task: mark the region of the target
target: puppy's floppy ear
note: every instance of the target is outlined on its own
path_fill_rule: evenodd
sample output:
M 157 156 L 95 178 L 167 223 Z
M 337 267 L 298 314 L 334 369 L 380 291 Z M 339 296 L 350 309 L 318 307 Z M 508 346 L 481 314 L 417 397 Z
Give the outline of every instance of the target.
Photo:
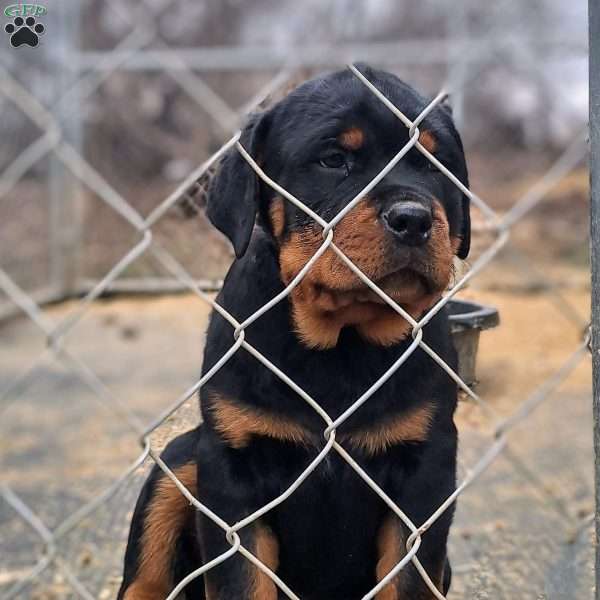
M 213 225 L 229 238 L 233 246 L 237 258 L 241 258 L 247 250 L 251 237 L 258 208 L 260 189 L 260 180 L 252 168 L 234 145 L 223 158 L 209 189 L 206 213 Z M 268 128 L 268 113 L 252 116 L 242 132 L 239 141 L 246 151 L 258 162 L 262 147 Z
M 457 252 L 458 258 L 465 259 L 468 255 L 470 250 L 471 232 L 470 207 L 470 198 L 463 192 L 461 202 L 461 215 L 460 236 L 461 242 Z M 468 173 L 462 140 L 452 121 L 451 132 L 460 150 L 462 159 L 455 174 L 468 190 L 469 188 L 469 178 Z
M 456 255 L 461 259 L 466 259 L 469 253 L 470 248 L 471 232 L 470 207 L 470 198 L 465 194 L 463 194 L 461 208 L 462 215 L 461 232 L 460 231 L 461 242 Z

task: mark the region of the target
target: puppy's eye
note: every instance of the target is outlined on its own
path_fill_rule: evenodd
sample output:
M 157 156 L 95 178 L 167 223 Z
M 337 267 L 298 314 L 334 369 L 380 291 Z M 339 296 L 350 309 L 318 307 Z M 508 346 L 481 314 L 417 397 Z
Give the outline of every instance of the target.
M 320 165 L 326 168 L 334 169 L 347 168 L 347 162 L 345 154 L 339 151 L 332 151 L 328 153 L 321 156 L 319 160 Z

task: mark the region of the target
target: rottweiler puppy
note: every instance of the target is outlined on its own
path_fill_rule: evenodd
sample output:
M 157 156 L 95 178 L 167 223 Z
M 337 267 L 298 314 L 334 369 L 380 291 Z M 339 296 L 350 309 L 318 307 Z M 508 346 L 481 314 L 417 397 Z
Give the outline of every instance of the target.
M 200 391 L 203 424 L 170 443 L 162 456 L 183 483 L 202 502 L 232 526 L 286 491 L 325 445 L 323 419 L 301 396 L 250 352 L 241 347 Z M 303 600 L 354 600 L 365 596 L 406 554 L 407 527 L 333 449 L 289 499 L 240 530 L 241 544 L 268 566 Z M 338 417 L 387 371 L 412 342 L 410 324 L 380 299 L 329 247 L 293 291 L 245 330 L 246 341 L 317 401 L 332 418 Z M 347 69 L 308 81 L 271 108 L 250 118 L 240 138 L 241 144 L 268 175 L 328 222 L 348 204 L 410 139 L 406 126 Z M 356 266 L 417 320 L 439 299 L 453 277 L 453 257 L 466 258 L 470 241 L 469 198 L 413 147 L 385 178 L 335 226 L 333 241 Z M 457 435 L 453 419 L 457 398 L 457 386 L 420 347 L 336 432 L 336 439 L 418 527 L 455 490 Z M 212 223 L 231 240 L 236 257 L 216 301 L 241 323 L 284 289 L 323 243 L 322 228 L 310 217 L 263 182 L 235 147 L 224 157 L 209 191 L 207 214 Z M 231 548 L 222 529 L 194 509 L 164 474 L 155 467 L 140 494 L 131 527 L 119 600 L 163 600 L 183 576 Z M 217 600 L 273 600 L 284 597 L 270 578 L 238 553 L 186 586 L 186 598 Z M 438 105 L 420 125 L 420 142 L 467 186 L 467 170 L 461 141 L 446 105 Z M 454 510 L 448 509 L 423 536 L 418 557 L 437 588 L 445 595 L 452 579 L 445 547 Z M 392 74 L 360 65 L 361 72 L 411 119 L 417 118 L 428 101 Z M 425 600 L 434 597 L 411 562 L 378 593 L 377 599 Z M 203 374 L 213 367 L 234 343 L 233 326 L 213 310 L 205 346 Z M 424 329 L 424 339 L 454 370 L 458 366 L 444 309 Z

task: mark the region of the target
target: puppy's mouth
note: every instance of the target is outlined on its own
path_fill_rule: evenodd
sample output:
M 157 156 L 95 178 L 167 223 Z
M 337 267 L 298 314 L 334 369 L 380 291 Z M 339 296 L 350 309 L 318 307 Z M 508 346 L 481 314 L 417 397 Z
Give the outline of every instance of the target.
M 373 283 L 393 300 L 399 304 L 409 305 L 437 292 L 437 287 L 428 276 L 412 268 L 402 268 L 377 279 L 373 279 Z M 357 280 L 356 285 L 348 289 L 335 289 L 322 284 L 317 285 L 317 296 L 327 296 L 331 299 L 335 298 L 335 306 L 344 307 L 355 303 L 364 304 L 374 304 L 385 305 L 386 301 L 361 280 Z
M 431 281 L 422 273 L 413 269 L 405 268 L 397 271 L 393 272 L 374 282 L 383 291 L 394 300 L 400 303 L 413 301 L 430 294 L 434 292 L 433 285 Z M 373 290 L 369 290 L 369 297 L 366 301 L 385 302 Z

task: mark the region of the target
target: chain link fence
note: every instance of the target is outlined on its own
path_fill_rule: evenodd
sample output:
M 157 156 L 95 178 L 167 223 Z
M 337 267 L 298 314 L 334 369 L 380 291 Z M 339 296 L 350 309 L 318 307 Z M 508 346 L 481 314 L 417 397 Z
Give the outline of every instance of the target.
M 1 383 L 0 410 L 6 416 L 50 357 L 56 361 L 141 442 L 142 451 L 117 479 L 87 502 L 82 502 L 55 526 L 49 527 L 12 486 L 2 484 L 0 496 L 18 518 L 35 532 L 42 545 L 34 565 L 1 588 L 3 600 L 22 597 L 49 570 L 60 574 L 65 584 L 64 597 L 94 598 L 102 595 L 84 582 L 65 545 L 70 535 L 125 488 L 148 458 L 158 465 L 196 509 L 221 527 L 231 549 L 179 581 L 166 600 L 174 600 L 191 581 L 239 552 L 271 579 L 286 598 L 299 598 L 284 581 L 241 544 L 239 532 L 288 499 L 330 453 L 337 453 L 410 530 L 405 556 L 364 598 L 374 598 L 406 565 L 412 562 L 435 598 L 444 598 L 419 562 L 419 547 L 430 526 L 489 468 L 499 455 L 510 456 L 509 441 L 515 427 L 526 426 L 531 415 L 589 355 L 591 335 L 585 319 L 569 301 L 518 249 L 511 246 L 511 233 L 587 155 L 587 129 L 574 136 L 543 175 L 530 184 L 502 215 L 464 185 L 419 142 L 421 122 L 449 94 L 458 99 L 457 119 L 468 129 L 469 113 L 465 93 L 486 64 L 481 51 L 489 55 L 510 44 L 508 39 L 459 40 L 452 46 L 448 83 L 416 119 L 411 120 L 349 62 L 348 69 L 375 97 L 408 128 L 410 142 L 332 219 L 327 222 L 267 175 L 238 141 L 238 132 L 184 178 L 182 183 L 144 213 L 135 201 L 115 189 L 107 175 L 91 163 L 88 142 L 81 138 L 81 113 L 92 94 L 115 73 L 150 68 L 166 72 L 217 125 L 221 132 L 238 128 L 241 116 L 287 87 L 296 74 L 356 58 L 389 64 L 389 48 L 382 44 L 356 44 L 327 54 L 317 47 L 302 52 L 273 54 L 256 47 L 253 51 L 216 47 L 196 52 L 172 49 L 157 35 L 157 24 L 173 2 L 149 2 L 138 5 L 130 32 L 111 51 L 73 51 L 73 19 L 79 19 L 76 4 L 56 12 L 63 34 L 55 49 L 64 62 L 78 63 L 61 81 L 62 92 L 49 109 L 31 89 L 21 83 L 14 68 L 1 66 L 0 94 L 39 129 L 40 135 L 9 161 L 0 173 L 0 201 L 25 182 L 27 173 L 44 161 L 43 177 L 49 176 L 49 202 L 39 220 L 50 225 L 48 262 L 44 273 L 29 280 L 10 261 L 0 269 L 0 289 L 5 296 L 4 315 L 13 314 L 15 307 L 37 327 L 47 342 L 46 348 L 21 366 L 21 373 Z M 323 445 L 317 457 L 281 495 L 237 523 L 229 523 L 198 501 L 160 458 L 156 433 L 236 352 L 249 352 L 314 410 L 323 420 Z M 198 182 L 226 151 L 236 149 L 264 182 L 309 216 L 322 230 L 323 244 L 283 291 L 242 323 L 217 304 L 211 291 L 218 288 L 220 271 L 208 272 L 211 253 L 205 253 L 201 271 L 192 272 L 185 258 L 168 246 L 168 235 L 157 235 L 161 222 L 195 190 Z M 477 406 L 487 420 L 488 443 L 477 459 L 462 467 L 463 476 L 456 489 L 425 522 L 413 523 L 336 439 L 337 430 L 398 370 L 419 347 L 456 382 L 467 400 Z M 477 214 L 476 227 L 487 241 L 473 262 L 432 309 L 418 322 L 358 269 L 335 243 L 335 226 L 414 147 L 469 198 Z M 245 339 L 245 329 L 259 319 L 268 320 L 270 308 L 285 300 L 321 255 L 329 249 L 369 288 L 412 325 L 412 342 L 406 352 L 336 419 L 323 410 L 317 397 L 311 396 Z M 580 344 L 566 350 L 563 364 L 507 416 L 500 414 L 423 342 L 423 330 L 436 313 L 505 250 L 511 250 L 515 265 L 530 281 L 538 279 L 559 310 L 583 332 Z M 117 291 L 188 291 L 219 314 L 231 324 L 231 346 L 219 361 L 148 424 L 103 381 L 103 376 L 69 347 L 67 341 L 78 335 L 79 324 L 103 295 Z M 129 246 L 100 277 L 82 277 L 77 263 L 81 240 L 81 190 L 87 190 L 135 234 Z M 258 65 L 274 70 L 239 111 L 231 109 L 194 69 L 253 69 Z M 67 316 L 54 321 L 43 303 L 81 295 Z M 433 55 L 440 47 L 406 44 L 399 53 L 422 68 L 424 47 Z M 128 278 L 137 264 L 149 258 L 169 276 L 165 279 L 143 270 L 138 278 Z M 466 22 L 453 21 L 453 33 L 459 37 Z M 125 22 L 132 22 L 132 13 L 117 5 Z M 220 243 L 215 236 L 208 245 Z

